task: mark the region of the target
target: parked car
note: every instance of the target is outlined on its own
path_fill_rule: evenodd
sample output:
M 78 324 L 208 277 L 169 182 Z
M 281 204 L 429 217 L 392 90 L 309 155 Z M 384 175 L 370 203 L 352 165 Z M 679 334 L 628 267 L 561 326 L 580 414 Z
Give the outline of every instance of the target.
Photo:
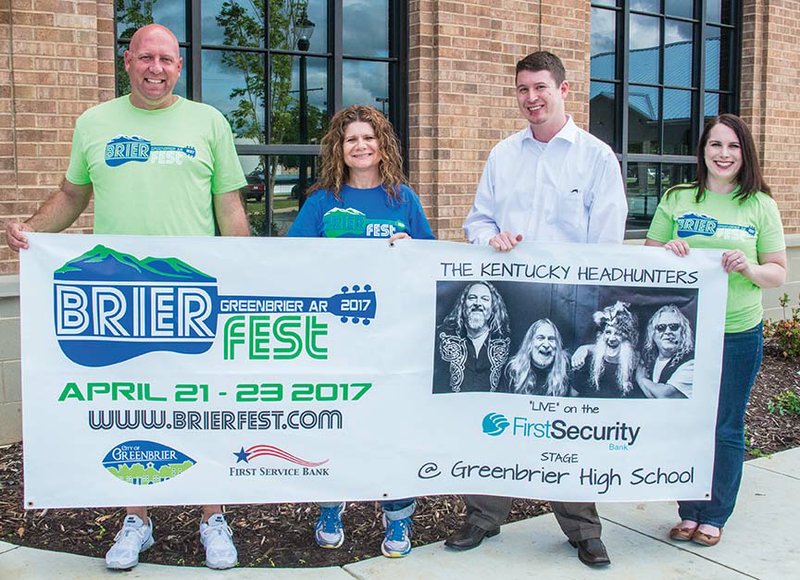
M 259 171 L 254 171 L 246 175 L 247 184 L 245 197 L 247 202 L 253 200 L 257 202 L 261 202 L 265 195 L 266 191 L 265 176 L 263 172 Z

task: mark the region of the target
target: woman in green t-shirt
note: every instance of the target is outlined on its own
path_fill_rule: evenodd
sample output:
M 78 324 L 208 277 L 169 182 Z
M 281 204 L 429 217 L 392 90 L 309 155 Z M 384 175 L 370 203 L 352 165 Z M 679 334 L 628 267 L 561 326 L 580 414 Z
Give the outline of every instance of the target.
M 697 180 L 691 184 L 679 185 L 666 192 L 657 209 L 647 235 L 646 245 L 665 247 L 681 257 L 688 254 L 690 247 L 723 249 L 722 266 L 729 276 L 725 332 L 716 429 L 715 455 L 711 499 L 707 501 L 679 501 L 679 515 L 682 519 L 670 532 L 671 539 L 713 546 L 719 542 L 723 527 L 733 510 L 741 480 L 744 455 L 744 416 L 751 389 L 761 363 L 763 338 L 762 325 L 762 289 L 780 286 L 785 281 L 787 261 L 781 221 L 777 206 L 762 175 L 753 138 L 746 124 L 736 115 L 724 114 L 711 120 L 704 129 L 697 150 Z

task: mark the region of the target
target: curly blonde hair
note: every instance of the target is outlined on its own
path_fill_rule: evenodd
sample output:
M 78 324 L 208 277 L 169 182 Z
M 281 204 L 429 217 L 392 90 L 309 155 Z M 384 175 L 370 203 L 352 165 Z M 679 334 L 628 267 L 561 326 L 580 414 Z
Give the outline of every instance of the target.
M 378 168 L 381 178 L 381 184 L 390 201 L 400 201 L 400 185 L 407 183 L 402 170 L 402 161 L 399 142 L 391 124 L 382 113 L 373 107 L 361 105 L 354 105 L 338 111 L 332 118 L 328 130 L 321 141 L 320 168 L 320 177 L 307 194 L 322 189 L 330 191 L 337 200 L 341 199 L 340 194 L 342 187 L 347 183 L 349 176 L 349 169 L 344 161 L 343 146 L 345 130 L 352 122 L 366 122 L 373 128 L 378 141 L 381 158 Z

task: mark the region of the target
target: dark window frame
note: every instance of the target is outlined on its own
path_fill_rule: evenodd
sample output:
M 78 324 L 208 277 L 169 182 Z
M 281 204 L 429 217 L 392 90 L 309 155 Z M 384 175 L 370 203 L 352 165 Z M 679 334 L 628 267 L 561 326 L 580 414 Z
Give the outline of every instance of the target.
M 343 106 L 343 62 L 348 61 L 381 62 L 387 63 L 389 74 L 387 95 L 390 105 L 387 116 L 394 126 L 401 144 L 404 159 L 408 159 L 409 124 L 408 115 L 408 5 L 404 0 L 388 0 L 388 56 L 384 57 L 349 55 L 343 51 L 343 0 L 327 0 L 327 51 L 319 52 L 270 48 L 266 39 L 263 47 L 242 47 L 204 44 L 202 40 L 202 0 L 173 0 L 185 4 L 186 24 L 185 41 L 178 44 L 186 53 L 184 67 L 187 98 L 202 103 L 202 66 L 204 50 L 244 51 L 263 54 L 266 60 L 265 71 L 265 93 L 269 93 L 269 77 L 270 55 L 304 56 L 327 59 L 328 77 L 327 112 L 329 117 Z M 308 162 L 313 166 L 320 151 L 320 144 L 274 144 L 266 142 L 262 144 L 236 144 L 237 154 L 241 156 L 298 156 L 310 158 Z M 120 50 L 127 47 L 130 39 L 117 37 L 117 9 L 115 3 L 114 28 L 115 59 Z M 265 130 L 269 135 L 270 114 L 266 100 L 264 106 Z M 265 221 L 272 219 L 269 201 L 265 200 L 266 208 Z M 269 2 L 265 2 L 265 10 L 269 11 Z M 377 103 L 365 103 L 375 107 Z
M 663 195 L 662 178 L 664 174 L 663 165 L 696 166 L 694 149 L 705 124 L 705 95 L 714 94 L 727 99 L 726 112 L 738 113 L 740 104 L 738 71 L 741 63 L 741 29 L 742 7 L 740 0 L 732 0 L 730 23 L 708 22 L 705 0 L 694 0 L 694 15 L 690 18 L 666 14 L 665 1 L 661 0 L 659 13 L 632 9 L 630 0 L 616 0 L 615 6 L 599 2 L 591 2 L 591 8 L 615 13 L 616 36 L 614 52 L 615 58 L 614 80 L 590 76 L 590 83 L 602 83 L 611 84 L 615 86 L 614 110 L 615 114 L 614 143 L 618 144 L 617 157 L 620 162 L 623 177 L 627 180 L 629 164 L 652 164 L 656 166 L 656 183 L 658 199 Z M 654 88 L 659 91 L 659 147 L 664 145 L 664 90 L 677 89 L 691 91 L 691 155 L 639 153 L 629 153 L 629 103 L 631 86 L 637 87 Z M 631 14 L 659 18 L 660 35 L 659 48 L 659 65 L 662 75 L 658 83 L 630 83 L 630 68 Z M 665 84 L 663 77 L 665 50 L 664 28 L 667 20 L 690 23 L 693 27 L 693 51 L 692 80 L 688 88 Z M 706 75 L 706 49 L 707 31 L 710 27 L 730 32 L 730 59 L 724 74 L 729 82 L 728 86 L 710 90 L 705 87 Z M 644 238 L 647 229 L 628 223 L 626 238 Z

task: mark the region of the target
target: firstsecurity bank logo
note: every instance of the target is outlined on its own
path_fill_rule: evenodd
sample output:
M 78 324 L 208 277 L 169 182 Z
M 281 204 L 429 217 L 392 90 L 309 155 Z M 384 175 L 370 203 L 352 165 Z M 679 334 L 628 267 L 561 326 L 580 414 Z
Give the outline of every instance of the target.
M 527 417 L 515 416 L 510 419 L 500 413 L 493 412 L 484 416 L 481 423 L 482 432 L 488 436 L 497 437 L 507 432 L 506 436 L 536 439 L 575 440 L 610 442 L 613 449 L 619 449 L 628 445 L 633 446 L 641 433 L 641 426 L 631 425 L 624 421 L 616 421 L 612 424 L 573 424 L 561 419 L 541 421 L 531 421 Z
M 105 163 L 111 167 L 117 167 L 130 162 L 145 162 L 149 161 L 152 153 L 165 151 L 177 154 L 182 154 L 193 159 L 196 155 L 196 149 L 190 146 L 154 145 L 148 140 L 138 136 L 131 136 L 119 135 L 106 144 L 104 153 Z
M 195 465 L 196 461 L 178 450 L 156 442 L 141 440 L 133 440 L 121 443 L 110 450 L 103 459 L 103 466 L 113 475 L 119 479 L 133 485 L 141 486 L 158 484 L 181 474 Z
M 55 334 L 62 352 L 72 361 L 82 366 L 100 367 L 118 363 L 150 352 L 163 351 L 191 355 L 203 354 L 211 348 L 216 338 L 218 317 L 226 316 L 223 333 L 225 360 L 233 360 L 238 355 L 258 359 L 293 359 L 303 354 L 316 359 L 327 359 L 327 350 L 320 342 L 328 333 L 325 316 L 334 315 L 342 322 L 369 324 L 376 316 L 376 294 L 369 285 L 342 286 L 341 292 L 328 297 L 261 296 L 219 296 L 217 279 L 176 258 L 151 257 L 140 259 L 98 244 L 91 250 L 65 264 L 54 273 L 54 308 Z M 275 345 L 270 351 L 267 343 Z
M 508 419 L 503 415 L 499 413 L 489 413 L 483 418 L 482 425 L 482 429 L 485 434 L 492 436 L 498 436 L 502 434 L 510 424 Z

